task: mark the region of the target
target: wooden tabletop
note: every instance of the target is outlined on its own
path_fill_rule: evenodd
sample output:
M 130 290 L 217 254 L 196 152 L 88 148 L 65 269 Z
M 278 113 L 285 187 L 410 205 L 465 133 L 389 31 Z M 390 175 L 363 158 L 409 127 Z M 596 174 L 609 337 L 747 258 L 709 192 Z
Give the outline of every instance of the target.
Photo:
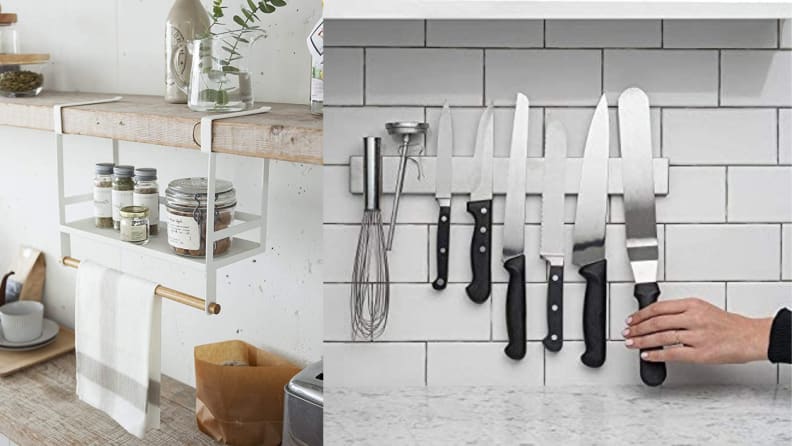
M 199 431 L 195 422 L 194 405 L 194 389 L 165 376 L 162 377 L 161 409 L 161 429 L 149 431 L 143 441 L 129 434 L 105 414 L 78 400 L 75 391 L 75 354 L 69 354 L 5 378 L 0 379 L 0 432 L 20 446 L 115 445 L 215 445 L 219 444 Z
M 194 138 L 200 143 L 199 118 L 208 114 L 190 111 L 185 104 L 167 104 L 160 96 L 122 95 L 123 99 L 118 102 L 65 108 L 62 112 L 64 134 L 91 136 L 196 150 L 201 150 Z M 322 164 L 322 117 L 311 114 L 308 106 L 294 104 L 260 103 L 256 107 L 267 105 L 273 109 L 267 113 L 215 121 L 213 125 L 213 152 L 314 164 Z M 53 131 L 54 113 L 53 106 L 63 104 L 110 98 L 118 95 L 105 93 L 50 92 L 45 90 L 40 96 L 29 98 L 0 98 L 0 125 Z

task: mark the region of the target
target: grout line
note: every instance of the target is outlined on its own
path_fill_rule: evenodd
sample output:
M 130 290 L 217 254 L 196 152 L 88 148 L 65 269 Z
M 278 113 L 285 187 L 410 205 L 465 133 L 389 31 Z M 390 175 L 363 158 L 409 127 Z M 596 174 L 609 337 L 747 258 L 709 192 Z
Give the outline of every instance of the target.
M 777 43 L 776 48 L 780 49 L 781 48 L 782 34 L 782 19 L 778 19 L 777 22 L 777 33 L 776 37 L 777 39 Z
M 487 50 L 483 48 L 482 53 L 482 100 L 481 105 L 486 106 L 487 91 L 486 90 L 486 65 L 487 67 L 486 60 Z M 516 103 L 515 106 L 516 109 Z
M 484 48 L 495 50 L 507 50 L 536 51 L 540 50 L 555 51 L 584 50 L 593 52 L 601 49 L 623 51 L 645 51 L 656 52 L 665 51 L 669 52 L 673 51 L 690 52 L 696 51 L 701 52 L 712 52 L 721 50 L 734 51 L 783 52 L 792 52 L 792 48 L 760 47 L 730 47 L 726 48 L 710 47 L 682 47 L 678 48 L 672 47 L 651 47 L 601 46 L 561 46 L 557 47 L 553 46 L 548 47 L 538 46 L 500 46 L 496 45 L 478 46 L 451 45 L 445 46 L 432 46 L 427 44 L 426 46 L 414 45 L 366 45 L 366 47 L 372 48 L 398 50 L 407 49 L 411 50 L 422 49 L 453 50 L 480 50 Z M 363 47 L 359 45 L 327 45 L 326 48 L 353 49 Z
M 363 48 L 363 58 L 362 89 L 362 98 L 363 106 L 367 105 L 366 85 L 367 83 L 367 48 Z
M 545 49 L 547 48 L 547 20 L 542 20 L 542 48 Z
M 660 47 L 661 49 L 665 48 L 665 39 L 664 41 L 665 33 L 665 29 L 664 31 L 665 25 L 665 20 L 661 19 L 660 22 Z
M 424 43 L 423 47 L 426 48 L 428 45 L 428 20 L 424 20 L 423 22 L 424 28 Z
M 428 385 L 428 342 L 425 342 L 425 351 L 424 372 L 424 383 L 427 387 Z
M 777 154 L 777 164 L 781 165 L 781 110 L 779 107 L 776 111 L 776 132 Z
M 601 79 L 600 85 L 601 89 L 600 94 L 601 95 L 605 94 L 605 50 L 603 49 L 601 50 L 600 59 L 600 73 Z
M 719 108 L 722 104 L 722 87 L 723 89 L 722 82 L 722 51 L 718 49 L 718 69 L 717 88 L 718 94 L 717 101 Z
M 789 106 L 765 105 L 746 105 L 742 106 L 734 105 L 726 105 L 718 106 L 714 104 L 710 105 L 704 105 L 688 106 L 655 104 L 650 106 L 650 110 L 679 110 L 702 111 L 737 110 L 759 111 L 764 110 L 774 110 L 779 109 L 790 110 Z M 570 104 L 534 103 L 531 108 L 577 109 L 595 110 L 597 102 L 601 96 L 596 96 L 590 103 Z M 403 104 L 373 104 L 369 103 L 365 105 L 370 108 L 416 108 L 421 107 L 438 108 L 442 108 L 443 103 Z M 336 109 L 365 108 L 359 104 L 329 104 L 324 108 Z M 454 109 L 479 109 L 483 106 L 479 104 L 458 104 L 450 106 Z M 514 109 L 516 105 L 509 105 L 495 104 L 494 109 Z M 607 109 L 612 110 L 619 109 L 616 105 L 609 105 Z
M 784 241 L 783 243 L 784 235 L 784 224 L 779 222 L 779 238 L 780 242 L 779 261 L 779 281 L 783 281 L 784 270 L 783 265 Z

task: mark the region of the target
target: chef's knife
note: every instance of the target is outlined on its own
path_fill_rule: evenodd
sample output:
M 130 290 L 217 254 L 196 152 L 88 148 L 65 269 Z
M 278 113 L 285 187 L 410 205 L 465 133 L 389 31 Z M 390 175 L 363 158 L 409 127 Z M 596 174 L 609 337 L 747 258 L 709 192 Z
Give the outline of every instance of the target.
M 503 236 L 503 259 L 505 268 L 509 273 L 506 307 L 508 342 L 504 352 L 512 359 L 522 359 L 526 353 L 526 300 L 524 240 L 525 226 L 526 162 L 528 142 L 529 102 L 526 96 L 518 93 L 513 124 L 508 173 Z
M 493 150 L 494 142 L 493 109 L 491 104 L 486 109 L 482 115 L 478 126 L 473 162 L 474 166 L 472 175 L 470 200 L 467 204 L 467 211 L 473 215 L 475 223 L 471 245 L 471 253 L 472 281 L 466 288 L 466 292 L 471 300 L 477 303 L 484 303 L 491 293 L 491 250 L 492 208 L 493 178 Z
M 649 104 L 646 94 L 638 88 L 631 88 L 624 91 L 619 98 L 618 104 L 624 197 L 624 206 L 626 229 L 626 245 L 635 283 L 634 295 L 642 309 L 657 301 L 660 291 L 657 282 L 659 251 L 656 230 L 656 216 L 653 171 L 653 162 Z M 641 378 L 645 384 L 652 386 L 660 385 L 665 379 L 666 373 L 665 363 L 654 363 L 641 360 L 640 365 Z
M 563 310 L 564 258 L 564 209 L 566 174 L 566 162 L 567 150 L 565 129 L 560 122 L 555 121 L 549 123 L 546 130 L 546 142 L 544 164 L 544 176 L 542 200 L 541 241 L 540 255 L 549 265 L 547 288 L 547 316 L 548 334 L 543 340 L 544 347 L 553 352 L 560 351 L 563 345 Z
M 607 216 L 608 190 L 609 136 L 609 119 L 607 98 L 603 95 L 594 113 L 589 129 L 584 151 L 583 162 L 578 194 L 573 236 L 573 250 L 572 263 L 580 267 L 579 272 L 586 280 L 583 313 L 583 328 L 585 347 L 581 360 L 587 367 L 599 367 L 604 364 L 606 356 L 606 310 L 607 262 L 605 252 L 606 220 Z
M 439 206 L 439 215 L 438 219 L 436 251 L 437 265 L 437 278 L 433 281 L 432 285 L 435 290 L 442 290 L 446 288 L 448 277 L 448 267 L 450 232 L 452 165 L 453 136 L 451 111 L 447 102 L 441 113 L 438 127 L 436 169 L 436 191 L 435 195 Z

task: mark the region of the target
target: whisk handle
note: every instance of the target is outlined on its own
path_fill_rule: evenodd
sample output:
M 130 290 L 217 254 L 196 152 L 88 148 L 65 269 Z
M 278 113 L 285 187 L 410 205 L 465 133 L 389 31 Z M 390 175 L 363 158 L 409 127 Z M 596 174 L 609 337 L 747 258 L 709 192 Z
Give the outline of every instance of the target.
M 479 200 L 466 203 L 468 212 L 473 215 L 475 222 L 470 251 L 473 281 L 466 287 L 467 294 L 474 303 L 482 303 L 487 300 L 491 292 L 491 281 L 492 211 L 492 200 Z
M 450 216 L 451 210 L 450 206 L 440 206 L 438 221 L 437 234 L 436 253 L 437 277 L 432 284 L 434 290 L 442 290 L 446 288 L 448 277 L 448 267 L 450 236 Z

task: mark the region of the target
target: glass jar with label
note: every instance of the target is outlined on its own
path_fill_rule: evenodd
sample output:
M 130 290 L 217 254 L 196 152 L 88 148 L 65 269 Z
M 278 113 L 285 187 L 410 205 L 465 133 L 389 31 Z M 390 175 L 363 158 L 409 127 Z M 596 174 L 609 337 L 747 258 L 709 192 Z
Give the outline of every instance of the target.
M 120 230 L 120 209 L 124 207 L 133 205 L 134 178 L 134 167 L 129 165 L 116 165 L 113 170 L 112 203 L 112 214 L 114 229 Z
M 167 220 L 168 242 L 178 255 L 198 257 L 206 255 L 206 233 L 208 190 L 208 178 L 184 178 L 170 182 L 165 194 L 168 216 Z M 215 202 L 214 225 L 215 232 L 228 227 L 233 220 L 235 208 L 237 203 L 235 190 L 231 181 L 217 179 L 215 183 Z M 214 242 L 214 255 L 224 254 L 231 247 L 231 238 L 227 237 Z
M 120 239 L 123 241 L 142 245 L 148 243 L 150 234 L 149 229 L 149 213 L 148 209 L 142 206 L 127 206 L 120 209 L 119 213 L 120 217 Z
M 136 206 L 142 206 L 147 208 L 149 212 L 150 234 L 154 235 L 158 234 L 159 212 L 159 191 L 157 179 L 157 170 L 153 168 L 135 168 L 135 184 L 133 194 L 133 204 Z
M 113 228 L 112 209 L 112 191 L 113 173 L 114 163 L 97 163 L 95 166 L 95 172 L 93 194 L 94 214 L 95 226 L 98 228 Z

